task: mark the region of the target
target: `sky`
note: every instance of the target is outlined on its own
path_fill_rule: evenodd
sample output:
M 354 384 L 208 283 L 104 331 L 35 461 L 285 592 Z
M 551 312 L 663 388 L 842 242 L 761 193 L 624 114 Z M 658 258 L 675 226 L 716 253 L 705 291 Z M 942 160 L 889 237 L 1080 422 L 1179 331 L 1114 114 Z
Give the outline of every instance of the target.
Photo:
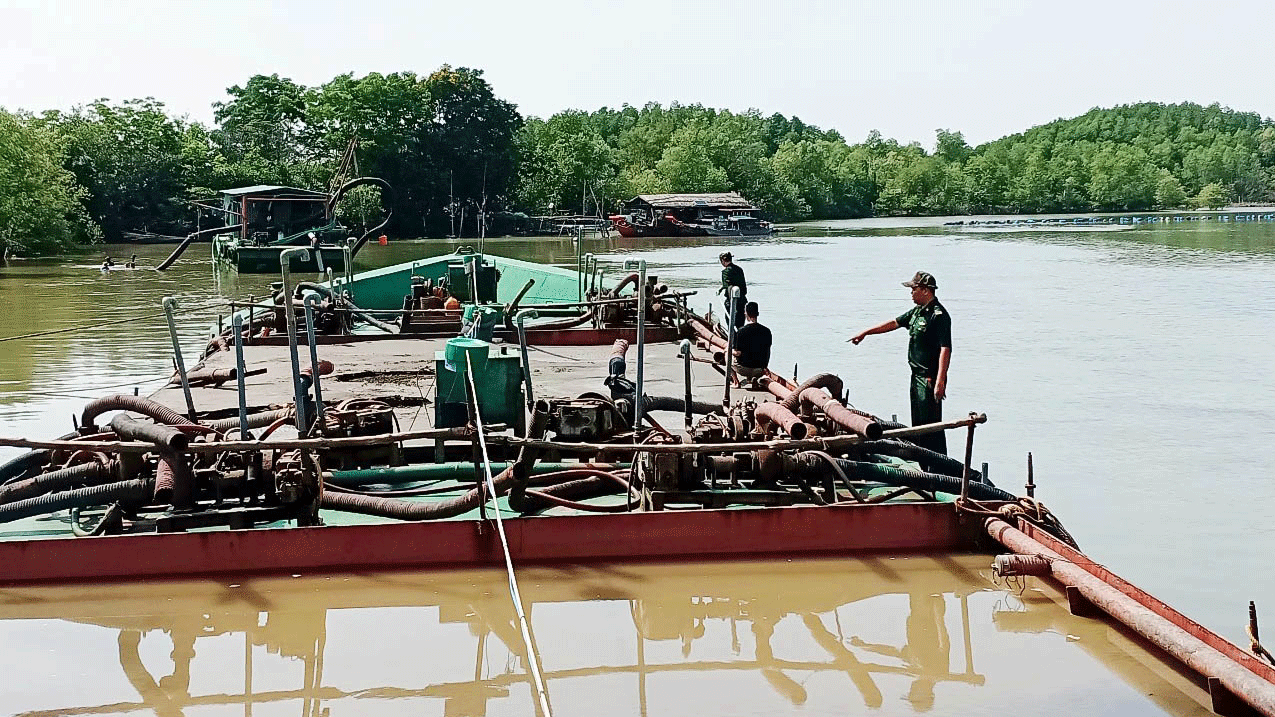
M 244 1 L 146 0 L 0 0 L 0 107 L 11 110 L 65 109 L 100 98 L 154 97 L 175 114 L 211 124 L 213 103 L 225 99 L 225 89 L 258 74 L 276 73 L 304 85 L 317 86 L 342 73 L 430 72 L 444 64 L 482 69 L 497 96 L 515 103 L 524 115 L 546 117 L 560 110 L 675 102 L 794 116 L 857 142 L 875 128 L 887 137 L 932 148 L 937 128 L 960 131 L 973 145 L 1096 108 L 1146 101 L 1212 103 L 1269 117 L 1275 113 L 1275 82 L 1270 81 L 1270 34 L 1275 6 L 1270 0 L 1213 0 L 1003 2 L 940 0 L 701 2 L 697 0 L 486 2 L 479 0 Z

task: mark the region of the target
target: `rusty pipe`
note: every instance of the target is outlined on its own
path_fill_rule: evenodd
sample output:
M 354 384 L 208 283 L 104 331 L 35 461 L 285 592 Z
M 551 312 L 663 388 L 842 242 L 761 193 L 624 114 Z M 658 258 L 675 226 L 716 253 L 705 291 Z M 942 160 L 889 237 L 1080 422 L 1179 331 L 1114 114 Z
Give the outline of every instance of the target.
M 881 438 L 884 429 L 880 424 L 873 420 L 851 411 L 842 405 L 833 397 L 816 388 L 807 388 L 799 394 L 799 398 L 804 402 L 823 412 L 828 418 L 838 425 L 858 435 L 874 440 Z
M 777 402 L 766 402 L 758 405 L 755 410 L 754 414 L 760 427 L 769 434 L 775 426 L 781 427 L 787 435 L 796 440 L 804 439 L 809 433 L 809 427 L 804 423 L 797 416 Z
M 189 446 L 189 439 L 186 434 L 174 426 L 157 423 L 146 423 L 132 418 L 126 414 L 120 413 L 113 418 L 110 424 L 111 429 L 123 440 L 137 440 L 150 442 L 162 449 L 172 451 L 183 451 Z
M 984 526 L 990 536 L 1017 554 L 1042 556 L 1050 561 L 1050 575 L 1063 585 L 1077 588 L 1088 601 L 1201 675 L 1218 679 L 1230 692 L 1267 717 L 1275 717 L 1275 685 L 1261 677 L 1138 601 L 998 518 L 989 518 Z
M 774 382 L 768 382 L 767 389 L 777 396 L 779 391 L 788 391 L 787 395 L 779 396 L 784 407 L 791 411 L 797 411 L 803 394 L 808 389 L 813 389 L 825 388 L 834 398 L 842 395 L 844 388 L 843 383 L 839 377 L 833 374 L 825 373 L 820 373 L 806 380 L 794 390 L 789 391 L 787 387 L 780 385 L 773 388 Z
M 630 345 L 628 341 L 624 339 L 616 339 L 613 345 L 611 354 L 608 363 L 608 372 L 610 376 L 624 376 L 626 372 L 626 357 L 627 351 Z
M 612 291 L 612 295 L 613 295 L 618 297 L 622 290 L 631 283 L 636 284 L 639 280 L 639 275 L 636 271 L 629 274 L 623 279 L 620 282 Z

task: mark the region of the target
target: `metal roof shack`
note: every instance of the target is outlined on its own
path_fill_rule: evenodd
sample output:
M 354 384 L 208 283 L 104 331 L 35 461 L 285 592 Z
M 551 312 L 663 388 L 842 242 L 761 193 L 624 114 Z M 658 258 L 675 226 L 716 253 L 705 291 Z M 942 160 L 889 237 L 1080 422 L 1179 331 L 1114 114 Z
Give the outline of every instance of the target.
M 283 199 L 316 199 L 328 197 L 327 193 L 291 187 L 274 185 L 256 185 L 247 187 L 237 188 L 220 191 L 221 194 L 229 196 L 259 196 Z
M 644 209 L 667 210 L 690 209 L 707 209 L 753 211 L 759 210 L 735 191 L 725 193 L 677 194 L 662 194 L 640 195 L 627 203 L 627 207 L 630 211 Z

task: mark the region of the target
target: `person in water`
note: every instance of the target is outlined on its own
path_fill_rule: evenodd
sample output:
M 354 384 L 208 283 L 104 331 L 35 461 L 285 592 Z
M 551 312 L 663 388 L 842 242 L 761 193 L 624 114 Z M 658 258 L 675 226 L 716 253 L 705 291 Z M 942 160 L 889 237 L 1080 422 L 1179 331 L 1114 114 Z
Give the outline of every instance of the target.
M 920 271 L 902 285 L 911 289 L 911 298 L 916 306 L 898 317 L 863 331 L 849 340 L 857 346 L 866 336 L 889 332 L 905 326 L 909 333 L 908 361 L 911 369 L 910 394 L 912 426 L 942 422 L 942 402 L 946 396 L 947 380 L 952 348 L 950 315 L 936 297 L 937 283 L 935 277 L 927 272 Z M 939 453 L 947 454 L 945 435 L 942 431 L 911 438 L 916 444 Z
M 137 255 L 133 254 L 128 262 L 126 262 L 125 267 L 131 269 L 136 269 L 136 261 Z
M 744 311 L 747 323 L 736 332 L 735 341 L 734 358 L 736 362 L 735 373 L 741 379 L 750 379 L 752 387 L 756 387 L 758 378 L 764 375 L 767 369 L 770 356 L 773 338 L 770 330 L 758 322 L 759 308 L 757 302 L 747 302 Z
M 726 293 L 724 302 L 727 318 L 731 315 L 732 305 L 730 292 L 732 287 L 739 287 L 739 295 L 734 304 L 734 328 L 739 329 L 744 325 L 745 315 L 745 308 L 747 301 L 747 288 L 743 269 L 733 262 L 732 252 L 724 252 L 719 255 L 719 260 L 722 266 L 721 283 L 718 293 Z

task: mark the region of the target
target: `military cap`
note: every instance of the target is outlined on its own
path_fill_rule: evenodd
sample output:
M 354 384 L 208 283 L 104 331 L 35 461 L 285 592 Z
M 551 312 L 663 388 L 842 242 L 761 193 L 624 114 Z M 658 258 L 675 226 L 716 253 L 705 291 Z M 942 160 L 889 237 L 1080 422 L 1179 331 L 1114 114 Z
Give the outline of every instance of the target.
M 919 287 L 923 287 L 931 289 L 937 289 L 937 282 L 933 275 L 919 270 L 910 281 L 903 282 L 902 285 L 910 288 Z

